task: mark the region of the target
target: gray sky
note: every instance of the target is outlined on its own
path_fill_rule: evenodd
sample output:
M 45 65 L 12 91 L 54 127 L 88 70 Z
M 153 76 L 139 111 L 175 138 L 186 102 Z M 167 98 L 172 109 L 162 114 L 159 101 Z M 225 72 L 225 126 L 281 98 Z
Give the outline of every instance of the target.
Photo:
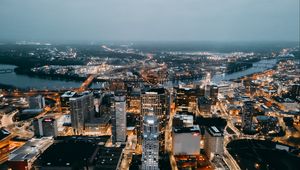
M 45 41 L 114 41 L 118 40 L 139 41 L 254 41 L 299 41 L 299 0 L 0 0 L 0 41 L 18 41 L 22 40 Z

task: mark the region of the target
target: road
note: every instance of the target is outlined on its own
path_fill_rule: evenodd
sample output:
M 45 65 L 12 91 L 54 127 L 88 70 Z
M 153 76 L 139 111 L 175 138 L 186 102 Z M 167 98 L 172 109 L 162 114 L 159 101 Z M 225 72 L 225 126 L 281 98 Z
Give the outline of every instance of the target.
M 132 134 L 130 135 L 128 135 L 126 145 L 124 149 L 123 150 L 123 156 L 122 161 L 120 167 L 121 170 L 128 170 L 131 162 L 132 160 L 132 155 L 136 153 L 137 140 L 137 136 Z

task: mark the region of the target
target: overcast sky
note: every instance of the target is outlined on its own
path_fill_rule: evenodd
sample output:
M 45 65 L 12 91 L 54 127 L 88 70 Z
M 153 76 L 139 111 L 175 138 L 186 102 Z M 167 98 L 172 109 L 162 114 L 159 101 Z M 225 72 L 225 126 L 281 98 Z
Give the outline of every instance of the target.
M 0 0 L 0 41 L 18 41 L 22 40 L 33 41 L 63 41 L 144 41 L 299 41 L 299 0 Z

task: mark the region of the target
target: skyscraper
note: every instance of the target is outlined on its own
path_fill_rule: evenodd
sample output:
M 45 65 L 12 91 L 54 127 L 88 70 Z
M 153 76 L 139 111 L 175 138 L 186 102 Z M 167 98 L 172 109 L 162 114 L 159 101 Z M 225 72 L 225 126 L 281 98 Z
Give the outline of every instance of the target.
M 112 141 L 113 143 L 118 142 L 125 142 L 126 140 L 126 99 L 125 95 L 119 92 L 117 92 L 114 97 L 114 99 L 112 107 Z
M 162 103 L 160 101 L 160 97 L 158 93 L 156 92 L 146 92 L 141 95 L 142 99 L 141 106 L 142 104 L 141 111 L 141 115 L 145 116 L 146 115 L 153 114 L 159 117 L 162 115 Z
M 155 115 L 146 115 L 145 117 L 144 115 L 143 126 L 143 144 L 142 163 L 142 169 L 145 170 L 157 170 L 159 169 L 158 165 L 159 159 L 159 141 L 158 137 L 159 135 L 158 124 L 159 126 L 158 121 Z
M 141 94 L 141 105 L 140 128 L 139 127 L 137 131 L 138 133 L 138 141 L 141 145 L 142 139 L 141 141 L 142 135 L 142 130 L 144 117 L 148 115 L 155 115 L 158 119 L 162 113 L 162 108 L 160 100 L 160 97 L 157 92 L 145 92 Z
M 70 100 L 71 120 L 72 126 L 75 134 L 83 134 L 83 133 L 85 126 L 85 122 L 90 121 L 91 117 L 94 113 L 93 99 L 93 95 L 91 92 L 85 91 L 87 92 L 80 93 L 69 99 Z
M 170 95 L 168 91 L 166 89 L 162 88 L 153 88 L 141 94 L 141 118 L 140 120 L 143 120 L 144 116 L 149 115 L 155 115 L 157 119 L 158 123 L 159 133 L 159 139 L 160 147 L 161 151 L 164 151 L 165 147 L 165 126 L 167 122 L 167 115 L 169 114 L 170 110 Z M 138 133 L 138 138 L 139 136 L 138 142 L 141 143 L 141 137 L 142 135 Z M 142 133 L 143 128 L 142 130 L 138 130 L 138 132 Z M 142 121 L 141 122 L 140 128 L 141 126 L 142 128 Z
M 56 137 L 58 134 L 57 121 L 54 117 L 50 116 L 46 116 L 48 117 L 44 117 L 37 119 L 36 119 L 33 121 L 34 131 L 35 136 L 42 137 L 46 137 L 51 136 Z
M 254 129 L 252 128 L 253 126 L 253 122 L 252 124 L 253 119 L 253 115 L 255 110 L 254 109 L 254 102 L 252 101 L 246 101 L 245 103 L 244 101 L 244 106 L 242 108 L 242 128 L 244 132 L 250 132 Z
M 43 96 L 39 95 L 35 96 L 30 96 L 28 99 L 29 108 L 32 109 L 43 109 L 45 106 L 45 100 Z
M 220 129 L 215 126 L 211 126 L 206 129 L 204 144 L 204 149 L 209 159 L 213 159 L 215 155 L 219 155 L 222 156 L 224 152 L 224 141 L 223 130 Z

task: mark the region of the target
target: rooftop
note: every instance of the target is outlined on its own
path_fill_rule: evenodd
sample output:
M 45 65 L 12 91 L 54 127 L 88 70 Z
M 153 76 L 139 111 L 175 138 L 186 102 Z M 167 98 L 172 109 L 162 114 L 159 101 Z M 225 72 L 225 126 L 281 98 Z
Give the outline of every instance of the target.
M 61 137 L 56 140 L 53 145 L 46 150 L 37 160 L 34 165 L 45 167 L 71 167 L 75 169 L 83 167 L 87 165 L 105 169 L 116 169 L 123 149 L 122 147 L 105 147 L 104 143 L 108 140 L 109 136 L 93 137 L 76 136 L 72 137 Z
M 68 91 L 64 93 L 61 97 L 72 97 L 77 93 L 72 91 Z
M 209 126 L 207 130 L 208 132 L 211 136 L 218 137 L 223 136 L 223 134 L 222 130 L 218 128 L 215 126 L 211 126 L 210 128 Z
M 38 138 L 34 138 L 26 142 L 23 146 L 16 150 L 12 152 L 9 156 L 9 161 L 23 161 L 30 160 L 34 159 L 39 155 L 53 143 L 53 139 L 50 137 L 43 137 L 43 138 L 36 139 Z
M 200 133 L 200 129 L 198 125 L 194 125 L 190 127 L 179 127 L 173 128 L 174 133 Z
M 4 139 L 5 138 L 10 135 L 10 132 L 9 132 L 3 128 L 0 128 L 0 140 Z

